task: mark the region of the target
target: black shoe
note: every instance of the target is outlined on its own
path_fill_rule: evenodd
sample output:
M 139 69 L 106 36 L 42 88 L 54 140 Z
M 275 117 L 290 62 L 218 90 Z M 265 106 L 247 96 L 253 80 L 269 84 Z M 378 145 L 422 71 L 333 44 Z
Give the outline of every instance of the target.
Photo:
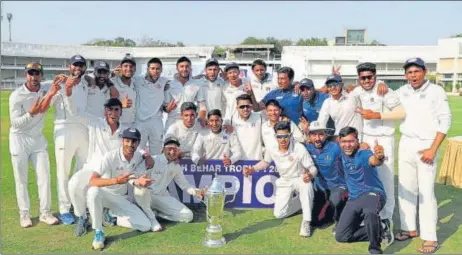
M 391 223 L 389 219 L 386 219 L 381 221 L 381 224 L 383 228 L 382 240 L 382 244 L 387 246 L 392 244 L 394 241 L 394 236 L 392 232 L 392 228 Z

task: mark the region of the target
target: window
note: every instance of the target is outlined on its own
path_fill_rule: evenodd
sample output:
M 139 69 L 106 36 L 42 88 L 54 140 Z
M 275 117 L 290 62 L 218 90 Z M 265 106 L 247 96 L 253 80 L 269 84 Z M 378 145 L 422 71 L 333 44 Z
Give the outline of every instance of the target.
M 443 78 L 447 79 L 451 79 L 453 76 L 453 74 L 443 74 Z

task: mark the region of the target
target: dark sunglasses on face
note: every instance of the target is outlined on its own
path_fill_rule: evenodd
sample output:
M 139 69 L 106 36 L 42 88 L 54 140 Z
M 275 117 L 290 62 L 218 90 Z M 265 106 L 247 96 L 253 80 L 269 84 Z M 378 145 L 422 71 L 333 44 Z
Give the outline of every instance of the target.
M 252 107 L 252 105 L 241 105 L 240 104 L 239 109 L 251 109 Z
M 39 76 L 41 73 L 38 71 L 34 70 L 31 70 L 27 71 L 28 75 L 33 76 Z
M 336 82 L 329 82 L 331 83 L 327 83 L 325 86 L 328 88 L 339 86 L 342 85 L 340 83 Z
M 373 80 L 371 79 L 375 76 L 371 75 L 367 75 L 369 76 L 360 76 L 359 79 L 364 81 L 367 80 Z
M 98 69 L 97 72 L 99 74 L 106 74 L 109 72 L 106 70 L 102 69 Z
M 281 139 L 285 139 L 289 138 L 290 135 L 288 134 L 278 134 L 280 135 L 276 135 L 276 137 L 279 141 Z

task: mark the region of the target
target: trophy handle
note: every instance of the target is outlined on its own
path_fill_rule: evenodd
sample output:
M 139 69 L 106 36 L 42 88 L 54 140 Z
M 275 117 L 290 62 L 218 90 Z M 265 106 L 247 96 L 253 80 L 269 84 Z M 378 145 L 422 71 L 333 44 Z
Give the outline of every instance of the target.
M 231 190 L 232 189 L 225 189 L 225 195 L 231 195 L 233 196 L 231 200 L 227 201 L 225 201 L 225 205 L 226 204 L 234 202 L 238 191 L 239 191 L 240 187 L 240 184 L 238 180 L 234 180 L 233 183 L 233 187 L 235 187 L 235 188 Z

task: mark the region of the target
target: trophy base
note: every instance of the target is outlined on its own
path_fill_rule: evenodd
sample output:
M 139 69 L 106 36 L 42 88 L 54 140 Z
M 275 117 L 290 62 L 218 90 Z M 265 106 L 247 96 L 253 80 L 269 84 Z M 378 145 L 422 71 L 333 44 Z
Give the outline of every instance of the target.
M 209 248 L 218 248 L 224 246 L 226 243 L 226 241 L 224 237 L 220 238 L 222 239 L 216 240 L 205 240 L 204 242 L 204 246 L 205 246 Z

